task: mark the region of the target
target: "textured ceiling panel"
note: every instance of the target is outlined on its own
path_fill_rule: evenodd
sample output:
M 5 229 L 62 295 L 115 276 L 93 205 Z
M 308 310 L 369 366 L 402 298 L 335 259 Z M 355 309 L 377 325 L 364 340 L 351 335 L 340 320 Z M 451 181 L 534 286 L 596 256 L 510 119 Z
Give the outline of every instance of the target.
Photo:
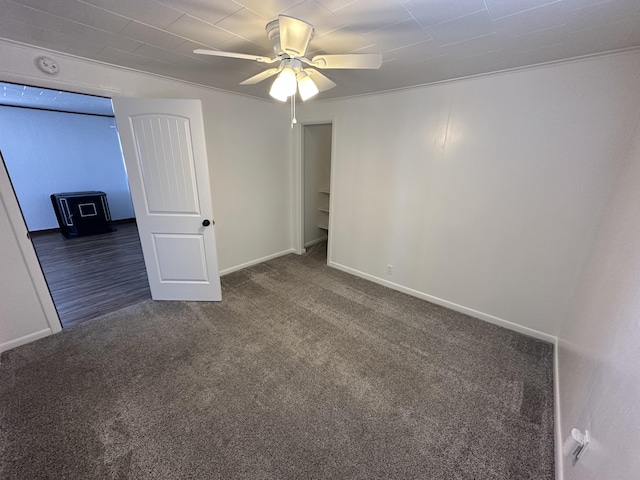
M 234 34 L 216 26 L 205 22 L 189 15 L 185 14 L 166 28 L 173 33 L 208 46 L 213 47 L 231 38 Z
M 317 98 L 334 98 L 376 92 L 610 51 L 640 47 L 640 1 L 636 0 L 134 0 L 0 0 L 0 37 L 78 56 L 236 92 L 267 98 L 271 80 L 252 86 L 239 86 L 241 81 L 270 67 L 247 60 L 198 56 L 192 52 L 196 47 L 267 56 L 272 55 L 271 44 L 266 36 L 265 25 L 282 13 L 299 18 L 314 25 L 316 33 L 308 48 L 308 56 L 320 53 L 382 53 L 382 69 L 370 71 L 323 70 L 338 86 L 320 94 Z
M 43 89 L 0 82 L 0 105 L 4 105 L 39 109 L 63 111 L 77 113 L 85 113 L 101 115 L 113 116 L 113 111 L 110 99 L 99 97 L 47 89 Z

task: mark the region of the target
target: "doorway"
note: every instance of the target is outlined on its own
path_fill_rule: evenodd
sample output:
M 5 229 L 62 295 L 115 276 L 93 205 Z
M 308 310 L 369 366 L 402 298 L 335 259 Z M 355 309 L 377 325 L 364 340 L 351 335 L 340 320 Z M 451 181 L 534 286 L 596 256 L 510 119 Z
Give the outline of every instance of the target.
M 150 297 L 149 289 L 125 170 L 114 121 L 110 99 L 101 97 L 13 84 L 2 84 L 5 94 L 0 105 L 2 129 L 0 140 L 5 166 L 35 251 L 61 322 L 65 327 L 77 324 Z M 50 196 L 55 193 L 85 191 L 106 191 L 112 232 L 67 239 L 61 235 Z
M 333 123 L 314 123 L 312 124 L 303 124 L 301 128 L 302 206 L 302 243 L 307 254 L 322 259 L 326 263 L 330 231 L 331 205 L 331 175 Z

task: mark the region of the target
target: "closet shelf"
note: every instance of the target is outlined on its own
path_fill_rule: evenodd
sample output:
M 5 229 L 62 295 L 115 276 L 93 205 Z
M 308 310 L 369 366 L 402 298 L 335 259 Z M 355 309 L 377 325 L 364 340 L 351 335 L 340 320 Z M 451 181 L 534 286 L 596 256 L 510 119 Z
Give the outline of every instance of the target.
M 323 213 L 320 216 L 319 221 L 318 228 L 328 231 L 329 210 L 329 206 L 324 207 L 318 207 L 318 211 Z M 327 195 L 327 201 L 321 203 L 329 203 L 328 201 L 330 193 L 329 188 L 319 189 L 319 193 Z

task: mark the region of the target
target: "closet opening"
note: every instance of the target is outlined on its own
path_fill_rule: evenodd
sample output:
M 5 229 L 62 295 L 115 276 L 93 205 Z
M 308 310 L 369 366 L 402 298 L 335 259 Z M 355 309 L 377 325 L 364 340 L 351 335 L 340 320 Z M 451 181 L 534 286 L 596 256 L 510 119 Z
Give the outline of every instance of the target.
M 327 262 L 331 220 L 331 174 L 333 123 L 316 123 L 314 124 L 303 124 L 301 133 L 302 201 L 302 244 L 306 254 Z

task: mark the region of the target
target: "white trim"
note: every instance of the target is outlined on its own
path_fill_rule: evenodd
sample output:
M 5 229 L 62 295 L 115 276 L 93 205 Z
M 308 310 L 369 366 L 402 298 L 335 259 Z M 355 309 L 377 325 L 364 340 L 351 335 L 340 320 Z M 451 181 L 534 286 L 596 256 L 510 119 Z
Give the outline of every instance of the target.
M 387 287 L 450 309 L 499 326 L 545 341 L 549 342 L 555 345 L 557 341 L 556 337 L 546 333 L 520 325 L 498 317 L 470 308 L 403 286 L 345 266 L 332 261 L 328 261 L 329 266 Z
M 324 236 L 308 242 L 304 244 L 305 249 L 309 247 L 328 240 L 328 236 Z
M 515 72 L 589 60 L 596 58 L 634 53 L 640 50 L 640 47 L 635 46 L 612 50 L 563 59 L 555 60 L 479 74 L 470 75 L 380 91 L 339 97 L 323 98 L 310 100 L 309 103 L 326 102 L 397 92 L 435 85 Z M 132 72 L 169 81 L 188 84 L 193 86 L 246 97 L 266 102 L 273 102 L 268 96 L 257 96 L 215 87 L 201 83 L 180 79 L 133 68 L 118 65 L 99 60 L 67 53 L 14 40 L 2 38 L 0 42 L 10 46 L 26 49 L 32 49 L 49 53 L 53 56 L 66 58 L 85 63 L 112 68 L 126 72 Z M 65 80 L 61 81 L 48 77 L 23 74 L 14 74 L 13 78 L 5 80 L 14 83 L 25 83 L 20 77 L 25 77 L 38 81 L 33 86 L 56 88 L 55 85 L 66 84 L 87 89 L 89 91 L 77 93 L 89 93 L 97 91 L 110 92 L 109 96 L 122 91 L 101 84 L 97 89 L 94 84 L 74 83 Z M 2 72 L 10 74 L 12 72 Z
M 244 263 L 239 265 L 234 266 L 220 271 L 219 274 L 221 276 L 264 262 L 279 257 L 292 253 L 297 253 L 296 249 L 292 248 L 286 250 Z
M 197 88 L 201 88 L 257 100 L 264 102 L 273 103 L 272 99 L 267 96 L 257 96 L 225 89 L 201 83 L 190 81 L 133 68 L 118 65 L 99 60 L 67 53 L 23 42 L 1 38 L 0 43 L 13 47 L 29 50 L 36 50 L 42 52 L 46 52 L 55 57 L 61 57 L 89 65 L 110 68 L 124 72 L 158 78 L 169 82 L 187 84 Z M 73 93 L 83 93 L 92 95 L 113 97 L 122 95 L 122 90 L 104 84 L 86 83 L 79 83 L 64 79 L 51 78 L 51 76 L 35 75 L 4 70 L 0 74 L 6 76 L 3 80 L 12 83 L 27 84 L 24 78 L 37 82 L 28 86 L 35 87 L 68 90 L 68 88 L 62 88 L 66 85 L 74 87 Z M 27 57 L 31 56 L 33 52 L 28 52 Z
M 515 73 L 528 70 L 539 69 L 560 65 L 581 62 L 599 58 L 619 55 L 632 54 L 640 51 L 640 47 L 635 46 L 603 52 L 599 52 L 570 58 L 548 61 L 534 64 L 508 68 L 500 70 L 483 73 L 467 75 L 458 77 L 402 87 L 383 90 L 360 94 L 355 94 L 341 97 L 321 98 L 315 98 L 310 100 L 307 104 L 338 101 L 385 94 L 389 94 L 427 87 L 464 81 L 474 79 Z
M 53 332 L 49 329 L 45 329 L 40 331 L 32 333 L 16 339 L 11 340 L 7 342 L 0 344 L 0 352 L 3 352 L 15 348 L 51 335 Z
M 4 205 L 9 219 L 9 223 L 20 249 L 23 260 L 38 299 L 44 317 L 49 327 L 50 334 L 62 331 L 62 326 L 48 286 L 34 248 L 33 244 L 28 236 L 28 230 L 20 206 L 3 159 L 0 153 L 0 200 Z
M 337 129 L 338 121 L 336 117 L 332 115 L 331 126 L 331 147 L 330 172 L 329 191 L 332 192 L 329 196 L 329 211 L 330 209 L 328 224 L 327 257 L 327 265 L 331 258 L 333 240 L 333 236 L 335 231 L 334 224 L 334 217 L 336 210 L 336 192 L 337 192 L 335 179 L 337 159 L 336 155 L 337 135 Z
M 562 442 L 561 419 L 560 389 L 559 366 L 559 346 L 560 340 L 557 340 L 554 345 L 554 416 L 555 438 L 555 476 L 556 480 L 563 480 L 563 461 Z
M 291 136 L 291 183 L 292 187 L 291 192 L 291 240 L 293 248 L 297 254 L 304 254 L 304 235 L 303 228 L 304 223 L 303 200 L 303 169 L 302 165 L 303 159 L 303 141 L 302 141 L 304 130 L 300 123 L 297 123 Z

